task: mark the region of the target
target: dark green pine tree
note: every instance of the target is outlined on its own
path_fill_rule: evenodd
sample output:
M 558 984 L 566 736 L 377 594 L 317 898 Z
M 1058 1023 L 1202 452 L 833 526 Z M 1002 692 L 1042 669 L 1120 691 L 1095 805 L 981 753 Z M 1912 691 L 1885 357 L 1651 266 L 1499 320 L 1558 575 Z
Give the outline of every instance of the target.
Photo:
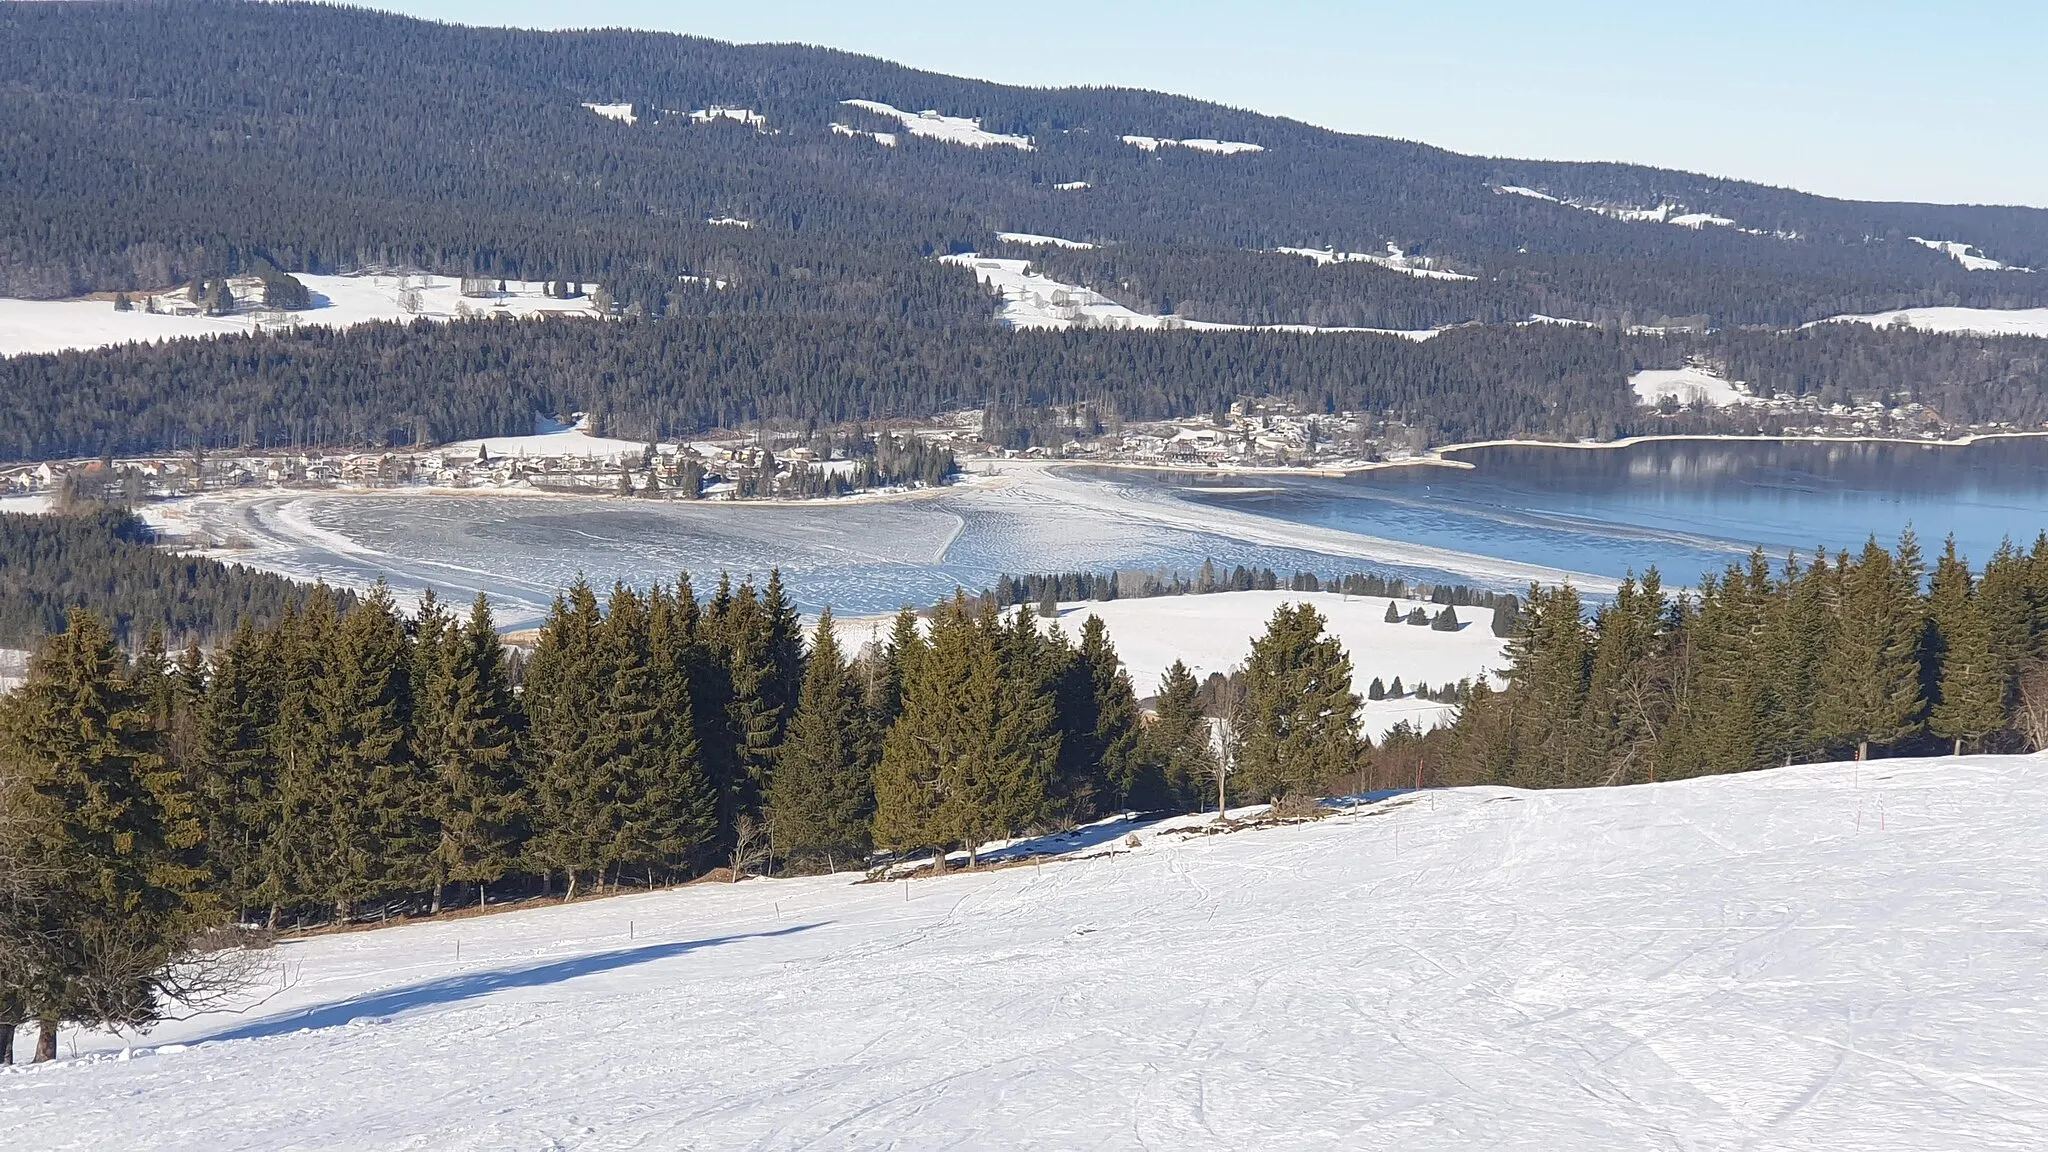
M 54 1058 L 58 1024 L 143 1026 L 157 1019 L 172 964 L 212 912 L 203 895 L 202 831 L 182 782 L 159 752 L 160 736 L 106 624 L 93 612 L 74 610 L 64 631 L 45 641 L 22 688 L 5 704 L 5 753 L 26 792 L 24 827 L 9 830 L 25 857 L 46 867 L 50 878 L 21 943 L 29 955 L 12 959 L 22 970 L 11 976 L 42 1028 L 36 1060 Z
M 692 663 L 702 659 L 703 652 L 694 635 L 699 612 L 686 577 L 679 581 L 673 597 L 657 584 L 649 597 L 648 616 L 649 661 L 658 702 L 659 729 L 655 739 L 660 755 L 653 763 L 648 787 L 666 809 L 659 818 L 667 823 L 660 839 L 658 863 L 665 869 L 689 869 L 718 843 L 717 798 L 705 768 L 701 743 L 696 732 L 691 687 L 696 678 Z
M 1383 618 L 1386 623 L 1398 624 L 1403 621 L 1403 615 L 1399 609 L 1396 601 L 1389 600 L 1386 612 Z
M 940 819 L 949 768 L 967 753 L 970 732 L 991 730 L 995 711 L 993 674 L 969 682 L 975 665 L 977 629 L 962 597 L 958 595 L 933 611 L 928 638 L 918 636 L 914 627 L 895 649 L 902 680 L 899 714 L 887 731 L 874 781 L 876 809 L 872 841 L 883 850 L 905 852 L 923 848 L 943 849 L 954 842 Z
M 278 775 L 268 736 L 276 728 L 281 674 L 275 660 L 278 648 L 271 638 L 259 636 L 245 618 L 228 642 L 214 657 L 211 678 L 200 706 L 187 772 L 204 832 L 212 886 L 226 906 L 237 911 L 276 905 L 283 898 L 282 878 L 269 875 L 263 848 L 278 831 Z M 296 621 L 287 620 L 278 631 L 295 627 Z
M 310 595 L 303 613 L 288 614 L 280 627 L 266 639 L 271 650 L 264 662 L 275 676 L 276 704 L 263 739 L 276 776 L 264 800 L 270 822 L 257 854 L 261 880 L 250 895 L 251 902 L 269 905 L 268 921 L 275 926 L 281 907 L 321 900 L 326 890 L 326 844 L 330 826 L 326 775 L 328 744 L 322 725 L 321 696 L 333 658 L 334 637 L 338 622 L 334 597 L 324 585 Z
M 968 699 L 990 703 L 985 728 L 964 733 L 966 752 L 944 777 L 940 821 L 975 864 L 978 847 L 986 841 L 1015 836 L 1048 815 L 1055 801 L 1061 739 L 1054 696 L 1045 690 L 1048 653 L 1021 643 L 1024 628 L 1037 635 L 1026 608 L 1019 608 L 1020 623 L 1006 631 L 992 600 L 985 600 L 970 629 Z M 1013 648 L 1005 645 L 1005 632 L 1017 641 Z
M 432 749 L 432 758 L 422 765 L 431 782 L 438 841 L 434 850 L 435 908 L 440 908 L 440 884 L 446 881 L 475 884 L 478 905 L 487 903 L 487 885 L 503 876 L 515 863 L 525 824 L 517 707 L 508 678 L 503 649 L 486 596 L 478 594 L 462 628 L 441 630 L 437 664 L 421 669 L 432 678 L 421 686 L 422 714 L 429 717 L 436 731 L 418 745 Z M 427 631 L 422 628 L 420 645 L 425 646 Z
M 1135 693 L 1101 619 L 1091 614 L 1082 625 L 1075 665 L 1086 674 L 1094 726 L 1085 735 L 1096 776 L 1120 805 L 1131 806 L 1138 783 L 1139 761 L 1137 751 L 1139 728 L 1138 708 Z M 1062 739 L 1076 739 L 1081 733 L 1071 733 Z
M 2034 585 L 2034 564 L 2004 541 L 1987 564 L 1976 588 L 1979 611 L 1985 620 L 1991 640 L 1991 650 L 1999 667 L 2006 672 L 2004 702 L 2009 710 L 2018 702 L 2018 676 L 2036 658 L 2037 610 L 2048 605 L 2048 601 L 2035 602 L 2039 591 Z
M 1668 716 L 1663 706 L 1662 679 L 1669 673 L 1659 660 L 1660 635 L 1667 609 L 1659 573 L 1652 567 L 1639 584 L 1632 575 L 1624 581 L 1613 600 L 1596 614 L 1595 641 L 1579 737 L 1589 745 L 1585 761 L 1601 783 L 1623 783 L 1644 777 L 1655 763 L 1657 744 Z
M 1937 668 L 1935 701 L 1929 715 L 1929 728 L 1938 736 L 1951 741 L 1955 755 L 1961 755 L 1965 742 L 1976 741 L 2004 727 L 2007 674 L 1994 655 L 1991 630 L 1967 565 L 1957 556 L 1952 535 L 1936 565 L 1930 589 L 1929 610 L 1932 621 L 1930 652 Z
M 337 919 L 348 920 L 356 903 L 423 887 L 429 879 L 434 844 L 425 792 L 409 747 L 412 657 L 404 625 L 387 588 L 380 584 L 335 628 L 329 664 L 316 684 L 318 728 L 326 753 L 316 791 L 316 808 L 323 821 L 315 864 L 319 893 L 330 902 Z
M 777 851 L 796 858 L 823 859 L 827 867 L 864 858 L 870 849 L 875 805 L 872 753 L 876 743 L 866 732 L 868 716 L 862 685 L 856 681 L 840 649 L 829 608 L 820 613 L 803 686 L 780 752 L 770 789 L 768 822 Z
M 1277 607 L 1265 634 L 1255 641 L 1244 671 L 1244 699 L 1235 723 L 1236 754 L 1232 782 L 1236 796 L 1264 801 L 1288 794 L 1320 795 L 1327 781 L 1350 774 L 1363 750 L 1357 730 L 1358 697 L 1351 691 L 1351 663 L 1338 641 L 1324 632 L 1324 618 L 1308 603 Z
M 1919 651 L 1925 609 L 1916 593 L 1919 578 L 1917 553 L 1909 537 L 1902 542 L 1902 557 L 1896 559 L 1872 539 L 1854 564 L 1845 557 L 1836 565 L 1838 587 L 1834 607 L 1840 633 L 1824 664 L 1822 680 L 1828 687 L 1815 713 L 1822 738 L 1837 746 L 1854 746 L 1858 760 L 1868 758 L 1871 745 L 1887 745 L 1907 738 L 1919 730 L 1923 705 Z
M 1154 722 L 1143 729 L 1137 759 L 1143 768 L 1129 802 L 1136 807 L 1166 806 L 1182 811 L 1200 810 L 1214 799 L 1216 758 L 1212 729 L 1200 698 L 1200 687 L 1185 663 L 1178 660 L 1166 671 L 1159 688 Z
M 773 768 L 775 750 L 780 742 L 783 721 L 781 676 L 783 672 L 772 645 L 776 635 L 772 619 L 765 611 L 751 582 L 743 582 L 733 593 L 720 621 L 730 692 L 727 721 L 732 739 L 731 777 L 722 783 L 720 811 L 721 833 L 729 842 L 740 817 L 758 815 Z
M 599 649 L 600 610 L 588 584 L 579 579 L 564 597 L 557 597 L 543 626 L 526 676 L 524 698 L 530 734 L 530 815 L 532 836 L 527 853 L 531 863 L 547 873 L 562 872 L 566 879 L 565 899 L 574 897 L 581 875 L 601 866 L 603 839 L 600 834 L 601 802 L 596 790 L 595 720 L 608 680 Z

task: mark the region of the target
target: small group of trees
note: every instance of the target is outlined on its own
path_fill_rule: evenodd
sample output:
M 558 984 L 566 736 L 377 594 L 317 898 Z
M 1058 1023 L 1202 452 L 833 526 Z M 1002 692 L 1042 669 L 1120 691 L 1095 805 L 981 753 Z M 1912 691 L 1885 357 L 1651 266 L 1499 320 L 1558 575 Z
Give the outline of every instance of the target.
M 1383 619 L 1387 623 L 1403 623 L 1414 626 L 1428 627 L 1436 631 L 1456 632 L 1463 626 L 1457 616 L 1454 606 L 1446 605 L 1433 614 L 1420 605 L 1412 606 L 1406 614 L 1402 613 L 1397 602 L 1390 599 Z

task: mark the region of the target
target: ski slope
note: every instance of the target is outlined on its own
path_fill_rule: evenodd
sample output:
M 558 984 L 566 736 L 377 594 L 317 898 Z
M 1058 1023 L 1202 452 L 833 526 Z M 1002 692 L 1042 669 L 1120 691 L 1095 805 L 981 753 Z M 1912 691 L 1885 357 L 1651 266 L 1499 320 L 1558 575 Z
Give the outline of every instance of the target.
M 1204 837 L 1145 831 L 1096 845 L 1096 858 L 902 883 L 852 886 L 845 877 L 718 885 L 291 942 L 276 949 L 290 985 L 250 1011 L 167 1024 L 123 1061 L 118 1038 L 66 1036 L 86 1058 L 0 1072 L 0 1141 L 34 1148 L 416 1148 L 1653 1149 L 2013 1149 L 2038 1147 L 2048 1122 L 2048 759 L 1978 757 L 1815 766 L 1631 788 L 1541 793 L 1480 788 L 1403 797 L 1315 824 Z

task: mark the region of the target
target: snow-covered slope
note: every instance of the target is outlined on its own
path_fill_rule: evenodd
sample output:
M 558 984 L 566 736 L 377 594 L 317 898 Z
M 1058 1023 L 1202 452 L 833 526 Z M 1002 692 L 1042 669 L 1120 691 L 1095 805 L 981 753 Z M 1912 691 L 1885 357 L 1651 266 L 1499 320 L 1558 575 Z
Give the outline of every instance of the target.
M 2028 272 L 2032 269 L 2016 268 L 1997 260 L 1986 257 L 1973 245 L 1962 242 L 1929 239 L 1913 236 L 1907 238 L 1912 242 L 1952 257 L 1968 271 L 2011 271 Z
M 1089 615 L 1100 616 L 1140 696 L 1156 692 L 1166 669 L 1176 660 L 1184 661 L 1199 679 L 1241 664 L 1279 605 L 1309 602 L 1325 617 L 1328 629 L 1352 657 L 1354 690 L 1363 696 L 1372 679 L 1402 679 L 1406 689 L 1422 683 L 1434 687 L 1506 669 L 1505 641 L 1491 634 L 1492 610 L 1477 607 L 1455 609 L 1463 626 L 1458 632 L 1439 632 L 1425 627 L 1386 623 L 1386 597 L 1348 597 L 1328 592 L 1244 591 L 1062 604 L 1059 619 L 1062 629 L 1074 637 Z M 1428 728 L 1452 718 L 1455 708 L 1405 697 L 1367 707 L 1362 727 L 1375 741 L 1401 719 Z M 1417 605 L 1434 615 L 1440 606 L 1414 601 L 1393 601 L 1404 616 Z
M 1675 399 L 1682 406 L 1702 402 L 1714 407 L 1724 407 L 1748 402 L 1752 398 L 1741 385 L 1702 367 L 1691 366 L 1686 368 L 1645 370 L 1632 374 L 1629 382 L 1641 405 L 1657 405 L 1667 398 Z
M 313 307 L 289 313 L 260 307 L 260 287 L 254 280 L 234 282 L 233 289 L 242 304 L 234 314 L 216 317 L 196 312 L 181 291 L 157 296 L 159 313 L 146 312 L 144 299 L 138 295 L 130 312 L 117 311 L 111 299 L 40 301 L 0 298 L 0 355 L 54 352 L 178 338 L 278 330 L 302 324 L 344 328 L 373 321 L 449 320 L 465 315 L 596 314 L 589 297 L 558 299 L 546 295 L 542 282 L 507 281 L 505 293 L 465 299 L 459 278 L 418 274 L 342 276 L 298 274 L 312 296 Z
M 911 135 L 978 148 L 993 146 L 1009 146 L 1025 152 L 1036 150 L 1029 138 L 1025 136 L 990 132 L 982 129 L 978 119 L 945 115 L 935 110 L 916 112 L 906 111 L 885 103 L 861 99 L 842 100 L 844 105 L 898 120 Z
M 1817 323 L 1851 322 L 1883 327 L 1897 324 L 1930 332 L 1986 335 L 2012 335 L 2048 337 L 2048 308 L 2018 309 L 1996 309 L 1961 307 L 1925 307 L 1872 314 L 1838 316 Z
M 2037 1147 L 2048 1122 L 2048 986 L 2042 961 L 2048 898 L 2048 758 L 1968 758 L 1818 766 L 1620 789 L 1535 793 L 1483 788 L 1406 797 L 1311 825 L 1206 837 L 1140 832 L 1140 847 L 1107 857 L 906 883 L 853 885 L 843 878 L 720 885 L 287 943 L 277 950 L 287 986 L 258 1007 L 165 1025 L 125 1062 L 114 1038 L 67 1035 L 62 1049 L 109 1055 L 0 1073 L 0 1141 L 35 1148 L 861 1148 L 1534 1149 L 1968 1149 Z
M 1407 331 L 1357 328 L 1322 328 L 1304 325 L 1245 326 L 1140 313 L 1093 290 L 1060 282 L 1035 271 L 1028 260 L 985 257 L 972 252 L 940 257 L 941 261 L 969 268 L 980 281 L 997 289 L 1005 300 L 1001 318 L 1014 327 L 1062 329 L 1088 327 L 1146 330 L 1253 330 L 1303 333 L 1324 332 L 1378 333 L 1420 340 L 1436 336 L 1438 329 Z

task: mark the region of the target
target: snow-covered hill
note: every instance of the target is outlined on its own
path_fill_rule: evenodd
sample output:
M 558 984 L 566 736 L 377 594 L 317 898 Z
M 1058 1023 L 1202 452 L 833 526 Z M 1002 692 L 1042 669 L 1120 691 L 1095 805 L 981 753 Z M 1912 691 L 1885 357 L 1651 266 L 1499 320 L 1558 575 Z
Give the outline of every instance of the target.
M 1969 1149 L 2038 1147 L 2048 1116 L 2048 759 L 2027 756 L 1828 765 L 1622 789 L 1540 793 L 1479 789 L 1415 795 L 1305 826 L 1204 837 L 1140 832 L 1140 846 L 1105 857 L 907 883 L 852 885 L 844 878 L 720 885 L 287 943 L 276 951 L 291 984 L 248 1012 L 166 1024 L 125 1062 L 115 1038 L 66 1037 L 87 1058 L 0 1074 L 0 1141 L 37 1148 L 832 1148 Z

